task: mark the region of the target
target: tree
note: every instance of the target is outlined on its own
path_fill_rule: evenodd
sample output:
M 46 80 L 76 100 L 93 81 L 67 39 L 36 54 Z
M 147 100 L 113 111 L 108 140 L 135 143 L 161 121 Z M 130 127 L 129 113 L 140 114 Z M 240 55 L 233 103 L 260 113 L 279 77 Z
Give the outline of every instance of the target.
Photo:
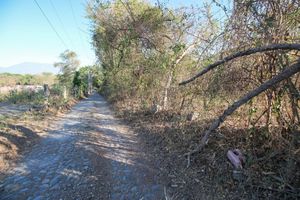
M 200 9 L 191 10 L 182 8 L 175 10 L 163 7 L 162 5 L 152 5 L 144 1 L 138 0 L 131 0 L 127 1 L 117 0 L 112 1 L 92 1 L 88 8 L 90 18 L 93 22 L 93 41 L 98 59 L 101 63 L 103 69 L 104 79 L 104 90 L 109 97 L 115 99 L 132 98 L 136 98 L 148 105 L 152 103 L 159 104 L 166 110 L 174 106 L 171 104 L 178 104 L 172 93 L 177 84 L 175 83 L 181 74 L 187 70 L 181 68 L 186 64 L 193 65 L 196 60 L 194 54 L 207 46 L 214 37 L 219 34 L 217 23 L 212 19 L 208 20 L 210 10 L 208 5 L 204 12 Z
M 234 44 L 231 42 L 227 44 L 234 48 L 240 47 L 244 43 L 248 43 L 249 47 L 263 46 L 263 45 L 283 43 L 299 43 L 299 19 L 299 1 L 294 1 L 284 0 L 279 2 L 270 0 L 262 1 L 253 1 L 244 0 L 235 2 L 234 7 L 235 10 L 232 16 L 232 23 L 229 27 L 229 29 L 233 30 L 230 37 Z M 299 112 L 297 106 L 297 100 L 293 94 L 294 88 L 297 88 L 297 83 L 296 79 L 289 78 L 288 80 L 275 87 L 269 89 L 264 93 L 266 102 L 265 124 L 267 128 L 274 120 L 282 127 L 289 126 L 288 120 L 294 123 L 297 117 L 299 122 Z M 281 71 L 287 66 L 291 65 L 295 61 L 295 57 L 291 53 L 287 54 L 281 51 L 276 51 L 274 52 L 268 52 L 261 54 L 254 59 L 244 59 L 243 66 L 245 62 L 251 63 L 252 67 L 247 74 L 248 77 L 253 77 L 257 84 L 258 85 L 273 77 Z M 289 112 L 289 110 L 284 110 L 283 101 L 286 97 L 290 103 L 289 108 L 294 111 L 291 114 L 291 119 L 287 119 L 283 114 Z M 260 112 L 265 112 L 264 110 Z
M 236 110 L 243 105 L 253 98 L 257 96 L 263 92 L 273 87 L 280 82 L 289 78 L 294 75 L 300 71 L 300 59 L 293 66 L 287 67 L 281 72 L 277 75 L 262 84 L 257 88 L 251 91 L 245 95 L 237 101 L 236 101 L 224 111 L 222 115 L 215 119 L 209 128 L 205 133 L 203 138 L 201 139 L 200 143 L 195 149 L 185 155 L 189 156 L 188 157 L 188 167 L 190 163 L 190 155 L 198 152 L 202 150 L 205 145 L 207 144 L 210 134 L 218 128 L 225 120 L 229 116 Z M 184 85 L 191 82 L 205 74 L 218 66 L 228 62 L 236 58 L 237 58 L 253 54 L 258 52 L 262 52 L 276 50 L 293 50 L 300 51 L 300 44 L 275 44 L 277 45 L 272 45 L 258 48 L 254 48 L 239 52 L 224 58 L 223 59 L 212 64 L 208 66 L 191 78 L 187 80 L 180 83 L 180 85 Z
M 101 87 L 102 79 L 103 79 L 102 75 L 101 70 L 98 66 L 94 65 L 96 66 L 88 66 L 82 67 L 78 70 L 75 73 L 73 80 L 73 88 L 77 90 L 78 96 L 81 97 L 89 95 L 89 76 L 92 77 L 92 82 L 90 86 L 92 87 L 99 88 Z
M 67 87 L 69 90 L 72 89 L 72 84 L 75 73 L 78 68 L 80 63 L 75 52 L 68 50 L 67 50 L 60 54 L 60 57 L 61 61 L 54 64 L 55 67 L 59 67 L 60 68 L 60 72 L 58 75 L 58 79 L 60 84 Z

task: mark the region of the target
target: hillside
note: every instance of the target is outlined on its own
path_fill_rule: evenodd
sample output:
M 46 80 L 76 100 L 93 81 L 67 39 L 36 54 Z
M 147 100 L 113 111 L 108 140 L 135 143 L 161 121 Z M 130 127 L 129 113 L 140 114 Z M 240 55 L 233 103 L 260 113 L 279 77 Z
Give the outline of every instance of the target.
M 4 73 L 21 74 L 40 74 L 44 72 L 48 72 L 56 74 L 58 73 L 59 69 L 54 67 L 52 64 L 42 63 L 29 62 L 26 62 L 22 63 L 14 65 L 7 67 L 0 67 L 0 73 Z

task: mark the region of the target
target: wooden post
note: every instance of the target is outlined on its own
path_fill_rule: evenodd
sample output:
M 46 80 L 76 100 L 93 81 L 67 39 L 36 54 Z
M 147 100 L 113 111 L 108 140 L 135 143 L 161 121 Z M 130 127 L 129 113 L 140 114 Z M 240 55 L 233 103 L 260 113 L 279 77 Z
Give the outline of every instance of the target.
M 43 87 L 43 91 L 45 100 L 44 104 L 47 105 L 48 105 L 48 102 L 50 94 L 50 90 L 48 84 L 44 84 Z
M 92 79 L 92 75 L 90 71 L 89 70 L 88 77 L 88 95 L 91 95 L 92 93 L 92 84 L 93 80 Z
M 63 98 L 66 99 L 67 99 L 67 90 L 66 86 L 63 86 Z

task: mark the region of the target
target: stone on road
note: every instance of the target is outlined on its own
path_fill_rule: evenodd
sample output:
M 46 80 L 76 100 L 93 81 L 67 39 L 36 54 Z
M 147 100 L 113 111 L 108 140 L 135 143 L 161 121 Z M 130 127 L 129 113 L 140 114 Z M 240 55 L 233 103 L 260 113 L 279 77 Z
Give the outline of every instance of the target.
M 56 130 L 49 132 L 45 138 L 20 160 L 14 169 L 7 172 L 7 176 L 4 180 L 0 192 L 0 199 L 16 199 L 20 200 L 25 199 L 29 200 L 46 199 L 113 199 L 111 200 L 128 199 L 132 200 L 137 199 L 152 200 L 163 199 L 163 186 L 160 184 L 155 175 L 157 171 L 140 146 L 139 141 L 135 133 L 131 131 L 129 127 L 113 116 L 113 114 L 104 98 L 96 93 L 89 98 L 80 102 L 56 124 Z

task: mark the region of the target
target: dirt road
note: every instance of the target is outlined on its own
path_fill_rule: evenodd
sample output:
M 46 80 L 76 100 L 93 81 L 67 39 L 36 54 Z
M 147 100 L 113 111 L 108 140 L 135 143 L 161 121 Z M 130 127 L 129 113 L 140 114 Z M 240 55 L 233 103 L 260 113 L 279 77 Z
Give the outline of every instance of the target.
M 27 111 L 32 107 L 31 105 L 21 104 L 13 104 L 9 103 L 5 102 L 7 103 L 0 103 L 0 117 L 6 117 L 17 116 Z
M 163 185 L 159 184 L 156 175 L 157 170 L 151 161 L 147 160 L 147 156 L 140 144 L 139 139 L 135 133 L 131 131 L 129 127 L 115 118 L 106 101 L 100 96 L 96 94 L 74 106 L 70 113 L 66 114 L 60 122 L 56 124 L 57 129 L 48 133 L 46 137 L 21 159 L 17 166 L 9 172 L 1 187 L 0 199 L 26 199 L 30 200 L 49 199 L 111 199 L 115 200 L 124 199 L 144 199 L 142 200 L 153 199 L 158 200 L 163 198 Z

